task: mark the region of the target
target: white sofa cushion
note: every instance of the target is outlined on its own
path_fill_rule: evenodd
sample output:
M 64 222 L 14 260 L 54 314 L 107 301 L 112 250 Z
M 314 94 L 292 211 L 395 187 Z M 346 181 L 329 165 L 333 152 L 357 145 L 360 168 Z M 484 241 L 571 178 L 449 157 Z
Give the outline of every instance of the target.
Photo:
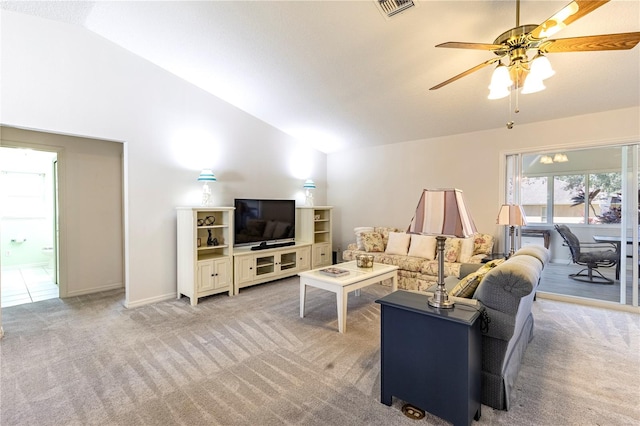
M 469 263 L 470 260 L 474 253 L 475 241 L 475 236 L 472 237 L 461 239 L 461 247 L 458 259 L 458 262 L 463 263 Z
M 410 234 L 394 232 L 389 232 L 389 235 L 387 245 L 385 251 L 386 254 L 407 255 L 409 248 L 411 238 Z
M 411 234 L 411 240 L 408 255 L 410 256 L 424 258 L 428 260 L 434 260 L 436 253 L 436 240 L 434 236 L 430 236 L 415 234 Z

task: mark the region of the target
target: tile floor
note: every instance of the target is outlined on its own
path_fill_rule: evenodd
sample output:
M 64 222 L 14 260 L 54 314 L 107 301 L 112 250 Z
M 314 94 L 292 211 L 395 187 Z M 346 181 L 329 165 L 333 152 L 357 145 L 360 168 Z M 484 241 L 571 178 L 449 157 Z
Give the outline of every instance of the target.
M 35 267 L 15 268 L 7 269 L 3 268 L 1 272 L 1 290 L 0 294 L 1 298 L 0 303 L 1 307 L 7 307 L 40 301 L 59 297 L 59 292 L 58 287 L 53 278 L 53 270 L 45 266 Z

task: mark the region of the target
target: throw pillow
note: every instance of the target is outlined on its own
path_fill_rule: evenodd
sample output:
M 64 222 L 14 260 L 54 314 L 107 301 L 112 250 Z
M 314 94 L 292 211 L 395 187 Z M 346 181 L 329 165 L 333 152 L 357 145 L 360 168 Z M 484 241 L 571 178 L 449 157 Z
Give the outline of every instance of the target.
M 472 298 L 478 286 L 486 274 L 492 269 L 505 261 L 505 259 L 497 259 L 486 263 L 475 272 L 468 275 L 457 283 L 455 287 L 449 292 L 450 295 L 458 297 L 468 298 Z
M 408 255 L 410 256 L 424 258 L 428 260 L 435 260 L 436 242 L 435 237 L 416 234 L 411 234 L 411 240 Z
M 359 250 L 365 250 L 361 235 L 362 235 L 363 232 L 373 232 L 375 228 L 371 227 L 357 227 L 353 229 L 356 236 L 356 242 L 358 251 Z
M 467 298 L 471 298 L 475 292 L 485 273 L 479 270 L 475 272 L 468 275 L 457 283 L 456 285 L 449 293 L 451 296 Z
M 375 227 L 373 231 L 379 233 L 382 237 L 384 246 L 386 247 L 388 240 L 389 233 L 392 232 L 400 231 L 399 229 L 392 227 Z
M 444 254 L 444 261 L 450 263 L 455 263 L 459 256 L 460 250 L 461 240 L 457 238 L 447 238 L 445 243 Z
M 364 250 L 368 252 L 384 252 L 384 246 L 383 242 L 382 237 L 379 233 L 375 232 L 365 232 L 361 234 Z
M 458 262 L 463 263 L 469 263 L 470 260 L 473 254 L 475 243 L 475 239 L 472 235 L 472 237 L 461 239 L 461 248 L 458 260 Z
M 474 250 L 473 254 L 491 254 L 492 252 L 494 240 L 492 235 L 484 234 L 476 234 L 474 244 Z
M 386 246 L 385 253 L 388 254 L 398 255 L 402 255 L 406 256 L 408 252 L 411 236 L 410 234 L 394 232 L 390 232 L 388 238 L 388 242 Z

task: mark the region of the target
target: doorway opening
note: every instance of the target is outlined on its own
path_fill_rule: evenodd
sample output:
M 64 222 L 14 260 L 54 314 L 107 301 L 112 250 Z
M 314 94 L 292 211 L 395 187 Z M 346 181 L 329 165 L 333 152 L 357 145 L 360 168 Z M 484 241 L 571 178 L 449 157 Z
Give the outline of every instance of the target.
M 57 154 L 58 153 L 29 149 L 0 147 L 0 225 L 3 232 L 0 238 L 0 258 L 1 272 L 0 285 L 1 307 L 7 307 L 59 297 L 58 274 Z

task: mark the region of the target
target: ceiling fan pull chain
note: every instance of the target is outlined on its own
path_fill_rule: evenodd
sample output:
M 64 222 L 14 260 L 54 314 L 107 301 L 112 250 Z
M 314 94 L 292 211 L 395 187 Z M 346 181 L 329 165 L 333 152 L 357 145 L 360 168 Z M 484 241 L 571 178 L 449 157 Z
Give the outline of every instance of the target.
M 507 129 L 512 129 L 514 124 L 514 122 L 512 116 L 512 102 L 513 90 L 511 90 L 509 94 L 508 114 L 508 118 L 509 120 L 506 124 Z

